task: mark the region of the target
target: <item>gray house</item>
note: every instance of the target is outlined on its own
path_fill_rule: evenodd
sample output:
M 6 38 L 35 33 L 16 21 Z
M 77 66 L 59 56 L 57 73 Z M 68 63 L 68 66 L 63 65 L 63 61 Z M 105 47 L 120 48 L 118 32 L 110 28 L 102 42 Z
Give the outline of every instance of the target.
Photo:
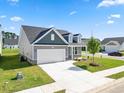
M 6 48 L 18 48 L 18 37 L 16 38 L 9 38 L 11 39 L 7 38 L 3 39 L 3 47 Z
M 19 38 L 19 47 L 21 56 L 22 56 L 30 62 L 30 63 L 35 64 L 47 63 L 56 62 L 60 62 L 68 60 L 72 60 L 73 59 L 81 56 L 82 43 L 81 42 L 81 34 L 73 34 L 67 31 L 54 28 L 48 28 L 38 27 L 22 25 L 21 28 L 21 30 Z
M 102 49 L 106 51 L 104 52 L 109 52 L 107 53 L 111 52 L 124 51 L 124 37 L 114 37 L 110 38 L 106 38 L 101 42 L 102 46 Z

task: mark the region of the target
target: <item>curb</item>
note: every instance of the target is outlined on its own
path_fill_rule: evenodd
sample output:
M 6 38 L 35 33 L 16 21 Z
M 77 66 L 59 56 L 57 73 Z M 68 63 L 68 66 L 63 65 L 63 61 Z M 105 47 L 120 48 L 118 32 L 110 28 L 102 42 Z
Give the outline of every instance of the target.
M 115 86 L 116 85 L 117 85 L 122 82 L 124 82 L 124 78 L 119 79 L 115 80 L 114 80 L 108 83 L 96 88 L 90 90 L 84 93 L 101 93 L 101 92 L 111 88 Z

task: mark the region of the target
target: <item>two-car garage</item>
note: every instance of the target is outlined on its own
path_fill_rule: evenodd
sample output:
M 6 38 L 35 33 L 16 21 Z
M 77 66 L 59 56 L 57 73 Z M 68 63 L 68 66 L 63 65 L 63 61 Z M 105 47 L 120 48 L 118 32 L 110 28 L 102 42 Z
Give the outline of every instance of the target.
M 51 48 L 49 49 L 37 49 L 37 64 L 46 63 L 58 62 L 65 61 L 66 57 L 66 52 L 65 48 L 60 49 L 56 49 L 52 48 L 54 49 Z

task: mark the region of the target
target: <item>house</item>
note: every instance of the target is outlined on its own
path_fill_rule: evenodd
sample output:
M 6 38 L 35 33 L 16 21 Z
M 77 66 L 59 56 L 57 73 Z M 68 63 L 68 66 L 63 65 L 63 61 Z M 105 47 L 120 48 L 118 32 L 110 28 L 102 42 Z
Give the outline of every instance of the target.
M 3 48 L 18 48 L 18 42 L 19 36 L 15 34 L 16 33 L 2 31 L 3 41 Z
M 89 39 L 90 38 L 82 38 L 81 40 L 83 47 L 82 46 L 82 51 L 87 51 L 87 46 Z
M 10 38 L 5 38 L 3 41 L 3 47 L 6 48 L 10 48 L 10 49 L 14 48 L 18 48 L 18 37 L 16 38 L 12 38 L 8 39 Z
M 87 51 L 87 47 L 88 41 L 91 39 L 89 38 L 82 38 L 81 40 L 83 47 L 82 46 L 82 51 Z M 99 42 L 101 42 L 100 39 L 96 38 Z
M 111 52 L 124 51 L 124 37 L 115 37 L 111 38 L 106 38 L 101 42 L 102 46 L 102 49 L 106 52 L 108 53 Z
M 67 60 L 71 60 L 77 57 L 80 57 L 81 55 L 82 44 L 81 41 L 81 34 L 73 34 L 67 31 L 54 28 L 55 27 L 50 28 L 38 27 L 22 25 L 21 28 L 21 30 L 19 38 L 19 43 L 20 55 L 24 57 L 24 59 L 27 59 L 30 63 L 35 64 L 47 63 L 56 62 L 61 62 Z

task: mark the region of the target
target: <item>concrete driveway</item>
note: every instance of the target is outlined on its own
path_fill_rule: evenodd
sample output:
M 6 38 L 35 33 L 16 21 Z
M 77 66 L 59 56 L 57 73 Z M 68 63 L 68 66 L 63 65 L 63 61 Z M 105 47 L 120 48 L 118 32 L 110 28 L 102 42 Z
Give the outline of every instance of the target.
M 65 62 L 62 62 L 49 64 L 39 65 L 42 69 L 48 73 L 56 82 L 59 86 L 63 87 L 63 88 L 68 90 L 72 92 L 69 93 L 83 93 L 91 89 L 93 89 L 99 86 L 101 86 L 105 84 L 113 81 L 113 79 L 105 78 L 106 77 L 97 76 L 94 74 L 86 70 L 84 70 L 73 65 L 73 62 L 75 61 L 69 61 Z

